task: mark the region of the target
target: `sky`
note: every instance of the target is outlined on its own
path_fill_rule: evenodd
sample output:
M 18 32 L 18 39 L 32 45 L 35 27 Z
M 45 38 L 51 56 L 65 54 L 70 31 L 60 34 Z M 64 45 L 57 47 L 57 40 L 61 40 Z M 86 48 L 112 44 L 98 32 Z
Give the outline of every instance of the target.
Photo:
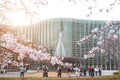
M 93 2 L 93 0 L 70 0 L 72 1 L 66 0 L 48 0 L 48 4 L 46 5 L 35 6 L 35 5 L 31 3 L 27 0 L 23 0 L 26 5 L 27 3 L 27 7 L 28 6 L 30 11 L 33 11 L 37 13 L 37 15 L 33 15 L 32 19 L 32 23 L 36 23 L 43 20 L 51 18 L 74 18 L 79 19 L 96 20 L 120 20 L 120 4 L 118 5 L 117 3 L 116 5 L 108 14 L 105 9 L 110 8 L 109 5 L 109 4 L 113 2 L 115 0 L 98 0 L 97 2 Z M 7 16 L 12 25 L 30 25 L 30 19 L 29 15 L 27 15 L 22 11 L 15 11 L 17 10 L 10 12 L 6 12 L 6 16 Z M 93 8 L 92 10 L 88 10 L 88 6 L 89 8 L 92 4 Z M 91 11 L 92 13 L 92 15 L 88 17 L 87 16 Z M 101 11 L 100 13 L 99 9 L 103 9 L 102 13 Z M 21 7 L 19 6 L 17 5 L 17 7 Z
M 79 0 L 76 0 L 76 3 L 72 2 L 73 1 L 69 2 L 67 0 L 63 0 L 63 2 L 57 1 L 58 0 L 53 0 L 46 6 L 45 7 L 43 11 L 42 12 L 44 13 L 41 13 L 41 16 L 43 16 L 42 19 L 44 18 L 53 17 L 61 17 L 72 18 L 85 19 L 100 20 L 120 20 L 120 5 L 116 5 L 115 8 L 108 13 L 105 11 L 104 11 L 100 13 L 99 10 L 101 8 L 108 8 L 108 5 L 113 1 L 115 0 L 99 0 L 99 1 L 95 3 L 91 2 L 94 0 L 89 0 L 88 2 L 84 0 L 80 2 Z M 89 17 L 88 17 L 85 15 L 89 14 L 90 11 L 88 9 L 89 5 L 90 7 L 91 5 L 95 5 L 97 7 L 91 11 L 94 13 Z

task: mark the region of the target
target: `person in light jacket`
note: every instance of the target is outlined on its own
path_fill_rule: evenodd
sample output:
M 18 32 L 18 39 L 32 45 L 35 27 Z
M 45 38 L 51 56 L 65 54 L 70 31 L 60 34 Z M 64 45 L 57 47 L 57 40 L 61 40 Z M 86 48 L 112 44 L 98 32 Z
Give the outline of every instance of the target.
M 24 73 L 26 72 L 26 68 L 24 66 L 20 66 L 20 70 L 19 68 L 20 72 L 20 77 L 24 77 Z

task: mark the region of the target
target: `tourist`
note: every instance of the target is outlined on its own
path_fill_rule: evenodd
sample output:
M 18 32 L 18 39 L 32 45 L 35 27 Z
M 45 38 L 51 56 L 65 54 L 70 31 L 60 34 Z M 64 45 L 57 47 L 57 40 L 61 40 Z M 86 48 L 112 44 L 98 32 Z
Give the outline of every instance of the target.
M 62 69 L 59 65 L 58 67 L 57 72 L 57 77 L 61 77 Z
M 90 65 L 88 68 L 89 77 L 90 75 L 91 77 L 91 71 L 92 69 Z
M 97 66 L 93 69 L 95 69 L 95 74 L 97 77 L 98 73 L 98 67 Z
M 71 69 L 72 71 L 71 67 L 67 67 L 67 77 L 70 78 L 71 76 Z
M 75 68 L 73 68 L 75 72 L 77 78 L 78 77 L 80 76 L 80 70 L 77 65 Z
M 86 76 L 87 70 L 86 66 L 85 68 L 84 66 L 83 71 L 84 76 Z
M 20 70 L 19 68 L 20 72 L 20 77 L 24 77 L 24 73 L 26 72 L 26 68 L 24 66 L 20 66 Z
M 98 67 L 98 72 L 100 77 L 102 74 L 102 68 L 100 67 Z
M 94 67 L 92 65 L 91 72 L 91 77 L 94 77 Z
M 43 66 L 42 71 L 43 69 L 43 77 L 48 77 L 48 71 L 49 71 L 47 66 Z
M 80 77 L 83 77 L 83 67 L 80 67 Z

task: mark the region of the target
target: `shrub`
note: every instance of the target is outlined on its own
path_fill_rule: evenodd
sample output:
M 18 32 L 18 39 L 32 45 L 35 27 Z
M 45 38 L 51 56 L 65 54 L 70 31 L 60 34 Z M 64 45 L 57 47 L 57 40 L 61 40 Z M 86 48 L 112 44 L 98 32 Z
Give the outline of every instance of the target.
M 120 75 L 120 72 L 114 72 L 113 75 Z

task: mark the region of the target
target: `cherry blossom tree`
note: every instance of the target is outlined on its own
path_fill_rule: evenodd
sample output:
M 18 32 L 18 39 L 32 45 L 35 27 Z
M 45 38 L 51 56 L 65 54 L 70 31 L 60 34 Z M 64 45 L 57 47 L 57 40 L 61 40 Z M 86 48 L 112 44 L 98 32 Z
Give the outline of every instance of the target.
M 88 53 L 89 54 L 85 54 L 84 57 L 84 59 L 90 58 L 95 56 L 95 52 L 97 51 L 101 52 L 101 54 L 113 56 L 117 56 L 116 57 L 118 60 L 118 69 L 120 72 L 120 60 L 119 56 L 120 58 L 120 54 L 119 50 L 120 52 L 120 46 L 119 48 L 120 44 L 120 41 L 119 36 L 120 38 L 119 34 L 120 36 L 120 23 L 119 21 L 115 21 L 113 22 L 107 22 L 106 25 L 98 28 L 93 28 L 95 29 L 91 30 L 91 33 L 86 36 L 78 41 L 79 46 L 80 45 L 84 43 L 84 42 L 89 40 L 92 39 L 96 39 L 97 41 L 97 45 L 91 49 Z
M 48 1 L 46 0 L 0 0 L 0 24 L 2 24 L 13 25 L 11 23 L 11 19 L 9 19 L 9 15 L 7 14 L 11 14 L 12 15 L 20 13 L 20 14 L 24 14 L 24 16 L 28 17 L 31 24 L 33 23 L 33 19 L 37 19 L 37 18 L 39 15 L 39 13 L 35 10 L 39 7 L 44 6 L 48 4 Z
M 42 61 L 51 63 L 53 65 L 58 64 L 56 65 L 60 65 L 66 67 L 73 65 L 69 63 L 65 63 L 63 62 L 64 58 L 65 57 L 61 57 L 51 56 L 51 55 L 47 49 L 46 47 L 42 46 L 38 46 L 34 44 L 32 44 L 32 42 L 23 35 L 15 34 L 14 35 L 14 31 L 10 31 L 10 29 L 7 31 L 7 28 L 1 27 L 2 29 L 0 30 L 2 30 L 6 29 L 6 30 L 4 33 L 3 31 L 0 37 L 1 38 L 0 41 L 0 48 L 1 52 L 0 56 L 2 57 L 0 60 L 1 67 L 4 68 L 6 66 L 11 65 L 15 66 L 26 65 L 24 62 L 25 59 L 28 58 L 30 59 L 28 60 L 39 61 L 41 62 Z M 27 64 L 29 64 L 28 62 Z
M 1 23 L 0 28 L 1 31 L 0 36 L 0 49 L 4 48 L 4 49 L 1 54 L 2 59 L 1 57 L 0 63 L 2 66 L 3 67 L 4 67 L 10 64 L 15 63 L 17 63 L 13 65 L 20 66 L 18 65 L 22 65 L 24 64 L 23 60 L 28 57 L 29 57 L 29 59 L 36 61 L 43 61 L 51 63 L 53 65 L 57 64 L 63 66 L 68 66 L 72 65 L 68 63 L 64 63 L 61 61 L 65 58 L 64 57 L 60 57 L 52 56 L 51 55 L 47 50 L 48 49 L 42 46 L 38 46 L 34 44 L 23 35 L 19 35 L 15 32 L 14 28 L 12 28 L 10 27 L 11 23 L 11 19 L 10 21 L 7 15 L 8 13 L 12 12 L 16 11 L 14 12 L 19 12 L 19 11 L 26 14 L 27 17 L 28 15 L 31 25 L 33 22 L 32 18 L 33 19 L 38 17 L 36 16 L 40 14 L 38 13 L 37 13 L 35 8 L 36 8 L 47 5 L 48 3 L 48 1 L 46 0 L 1 0 L 0 3 L 0 25 Z M 10 50 L 9 51 L 7 54 L 6 50 Z M 8 25 L 10 26 L 5 26 L 2 24 Z M 13 61 L 13 57 L 14 59 L 16 61 Z M 29 7 L 32 6 L 33 8 Z M 37 48 L 40 47 L 40 49 Z M 13 56 L 16 55 L 16 57 Z
M 54 64 L 67 65 L 71 65 L 68 63 L 64 63 L 62 62 L 63 58 L 59 57 L 51 56 L 50 55 L 47 51 L 46 48 L 42 47 L 42 49 L 38 50 L 36 50 L 36 49 L 30 40 L 26 39 L 25 36 L 13 34 L 9 33 L 9 29 L 10 28 L 5 28 L 5 25 L 4 28 L 5 29 L 0 29 L 1 30 L 3 30 L 1 34 L 1 42 L 2 40 L 1 46 L 6 48 L 12 51 L 17 54 L 18 54 L 17 59 L 17 60 L 22 61 L 24 58 L 28 57 L 33 60 L 36 61 L 49 61 L 51 64 L 56 65 Z M 78 44 L 81 45 L 85 41 L 91 39 L 93 36 L 93 38 L 97 38 L 98 42 L 97 44 L 99 45 L 99 46 L 92 48 L 87 55 L 84 56 L 84 58 L 87 58 L 92 57 L 96 54 L 94 54 L 97 50 L 101 52 L 101 53 L 105 53 L 108 54 L 108 53 L 105 46 L 107 45 L 111 45 L 112 52 L 114 52 L 118 53 L 119 58 L 120 57 L 119 52 L 119 22 L 109 22 L 111 23 L 107 23 L 106 26 L 104 26 L 100 28 L 96 28 L 91 31 L 91 32 L 92 33 L 78 41 Z M 27 17 L 28 15 L 31 25 L 33 22 L 33 18 L 37 18 L 39 14 L 39 13 L 36 12 L 36 9 L 34 9 L 34 8 L 39 7 L 47 5 L 49 2 L 49 0 L 1 0 L 0 3 L 0 24 L 5 24 L 9 25 L 11 24 L 11 20 L 9 20 L 6 14 L 6 13 L 15 11 L 17 12 L 21 11 L 21 12 L 26 14 Z M 93 10 L 97 8 L 99 12 L 104 12 L 104 11 L 108 13 L 115 7 L 120 4 L 120 1 L 118 0 L 114 0 L 105 7 L 101 7 L 95 3 L 99 3 L 100 0 L 66 0 L 67 1 L 72 2 L 76 4 L 80 2 L 80 3 L 85 2 L 85 3 L 91 1 L 92 1 L 92 4 L 89 6 L 88 7 L 89 12 L 87 16 L 89 17 L 90 16 L 93 14 Z M 108 31 L 108 34 L 105 36 L 102 35 L 105 34 L 106 30 Z M 4 53 L 3 56 L 6 55 L 11 55 L 9 54 Z M 117 61 L 119 61 L 118 63 L 119 65 L 117 66 L 120 66 L 120 60 Z M 109 43 L 109 44 L 104 42 L 107 40 Z M 33 8 L 32 8 L 28 7 L 31 5 Z M 64 0 L 60 0 L 63 2 L 66 1 Z M 0 26 L 0 28 L 4 27 L 2 26 Z M 109 53 L 111 55 L 114 53 Z M 118 48 L 117 50 L 115 49 Z M 8 31 L 6 31 L 7 29 Z M 8 62 L 10 62 L 9 60 Z M 20 6 L 17 6 L 18 5 Z M 13 32 L 14 34 L 14 31 Z M 104 37 L 106 38 L 103 38 Z M 114 47 L 115 46 L 117 47 Z M 120 71 L 120 68 L 119 69 Z
M 85 16 L 90 17 L 91 15 L 94 15 L 94 10 L 101 13 L 106 12 L 106 13 L 110 13 L 112 10 L 114 10 L 116 7 L 119 7 L 120 4 L 120 0 L 106 0 L 104 1 L 104 0 L 61 0 L 62 2 L 65 2 L 68 1 L 69 3 L 74 3 L 74 4 L 82 4 L 82 3 L 88 4 L 88 6 L 87 9 L 89 10 L 89 13 Z M 103 2 L 106 2 L 106 4 L 103 4 Z M 107 1 L 107 2 L 106 1 Z M 86 6 L 87 6 L 87 5 Z
M 3 68 L 9 66 L 9 65 L 14 66 L 18 66 L 19 63 L 16 61 L 16 54 L 12 51 L 4 47 L 0 46 L 0 58 L 1 56 L 0 61 L 1 68 Z
M 21 12 L 22 15 L 24 12 L 25 16 L 27 16 L 29 19 L 31 24 L 33 23 L 33 19 L 38 19 L 38 18 L 40 14 L 36 9 L 40 8 L 38 7 L 47 6 L 45 5 L 49 4 L 50 0 L 1 0 L 0 3 L 0 23 L 5 24 L 11 24 L 11 20 L 9 18 L 8 20 L 8 16 L 7 14 L 12 12 L 16 12 L 14 13 L 18 14 L 16 13 Z M 107 2 L 104 6 L 101 2 L 104 0 L 59 0 L 58 2 L 60 1 L 64 3 L 64 2 L 68 1 L 69 3 L 80 4 L 84 3 L 89 4 L 87 8 L 88 8 L 89 12 L 89 13 L 85 15 L 88 17 L 90 17 L 93 13 L 94 15 L 94 10 L 95 10 L 101 13 L 104 12 L 109 13 L 109 12 L 117 7 L 119 7 L 120 3 L 120 0 L 108 0 L 108 4 Z
M 18 59 L 16 59 L 18 55 L 16 53 L 11 50 L 6 48 L 1 45 L 3 43 L 1 39 L 1 36 L 7 33 L 13 32 L 14 31 L 10 30 L 11 28 L 7 26 L 4 25 L 0 25 L 0 58 L 1 56 L 0 60 L 0 64 L 1 68 L 2 68 L 6 67 L 10 65 L 13 66 L 17 66 L 21 64 L 21 63 L 16 60 Z

